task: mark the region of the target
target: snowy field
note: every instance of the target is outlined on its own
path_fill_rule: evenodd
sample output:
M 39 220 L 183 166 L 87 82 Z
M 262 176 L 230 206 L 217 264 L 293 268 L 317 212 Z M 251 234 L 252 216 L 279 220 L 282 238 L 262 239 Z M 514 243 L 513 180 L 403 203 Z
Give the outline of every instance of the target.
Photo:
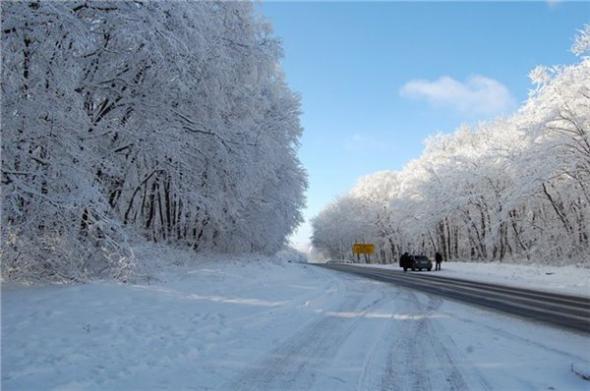
M 128 283 L 100 282 L 70 286 L 18 287 L 5 284 L 2 289 L 2 390 L 62 390 L 381 390 L 393 389 L 434 390 L 589 390 L 590 384 L 571 372 L 572 364 L 583 367 L 590 363 L 589 341 L 586 336 L 431 296 L 407 289 L 288 260 L 288 255 L 272 259 L 256 258 L 200 260 L 195 266 L 177 266 L 167 271 L 152 272 L 153 278 L 142 278 Z M 449 268 L 446 274 L 459 274 L 455 268 Z
M 432 275 L 447 277 L 494 283 L 517 287 L 535 289 L 567 294 L 590 297 L 590 269 L 573 266 L 528 265 L 492 262 L 488 263 L 468 262 L 443 262 L 441 271 Z M 401 270 L 397 264 L 390 265 L 370 264 L 357 264 L 361 266 Z

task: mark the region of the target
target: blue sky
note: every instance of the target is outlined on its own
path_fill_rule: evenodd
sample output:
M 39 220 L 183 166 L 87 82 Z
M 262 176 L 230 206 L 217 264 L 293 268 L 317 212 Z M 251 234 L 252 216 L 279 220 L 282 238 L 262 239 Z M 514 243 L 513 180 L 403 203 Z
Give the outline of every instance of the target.
M 360 176 L 387 169 L 399 170 L 410 160 L 420 156 L 426 136 L 438 132 L 451 132 L 462 123 L 469 123 L 511 112 L 526 98 L 530 87 L 528 72 L 535 66 L 573 63 L 577 60 L 569 51 L 577 30 L 590 21 L 590 3 L 530 2 L 522 3 L 296 2 L 264 2 L 257 6 L 272 24 L 275 33 L 282 41 L 285 55 L 282 64 L 290 87 L 301 95 L 303 107 L 302 124 L 305 129 L 299 155 L 310 176 L 305 215 L 307 221 L 338 196 L 349 190 Z M 297 245 L 304 244 L 312 233 L 308 221 L 293 236 L 292 241 Z

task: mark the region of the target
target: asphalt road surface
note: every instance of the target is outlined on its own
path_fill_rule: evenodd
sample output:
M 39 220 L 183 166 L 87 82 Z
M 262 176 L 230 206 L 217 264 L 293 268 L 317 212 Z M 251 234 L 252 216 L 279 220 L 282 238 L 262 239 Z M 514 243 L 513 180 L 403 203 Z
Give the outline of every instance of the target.
M 426 272 L 404 272 L 400 270 L 357 266 L 346 264 L 323 264 L 318 266 L 343 272 L 351 273 L 376 280 L 416 289 L 424 292 L 505 312 L 527 318 L 583 332 L 590 333 L 590 299 L 588 298 L 510 287 L 502 285 L 437 276 Z

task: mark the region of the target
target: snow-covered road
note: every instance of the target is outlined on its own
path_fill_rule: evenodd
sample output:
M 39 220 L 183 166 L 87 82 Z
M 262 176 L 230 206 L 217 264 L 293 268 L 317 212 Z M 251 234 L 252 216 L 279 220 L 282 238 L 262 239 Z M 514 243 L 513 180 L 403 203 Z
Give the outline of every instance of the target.
M 217 260 L 157 275 L 159 280 L 126 284 L 104 282 L 65 287 L 19 288 L 2 286 L 2 390 L 333 390 L 556 389 L 565 390 L 588 389 L 590 383 L 573 374 L 570 365 L 587 366 L 590 361 L 589 339 L 582 335 L 533 323 L 376 281 L 301 264 L 258 259 L 248 263 L 236 260 Z

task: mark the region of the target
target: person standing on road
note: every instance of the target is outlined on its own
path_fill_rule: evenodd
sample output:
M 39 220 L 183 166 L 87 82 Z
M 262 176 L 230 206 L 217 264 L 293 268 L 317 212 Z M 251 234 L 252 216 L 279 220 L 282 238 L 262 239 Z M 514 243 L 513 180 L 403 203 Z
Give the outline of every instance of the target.
M 442 256 L 439 252 L 436 252 L 435 255 L 435 263 L 436 261 L 435 271 L 439 271 L 441 270 Z
M 400 258 L 400 268 L 401 266 L 404 270 L 404 272 L 406 272 L 408 267 L 409 267 L 410 256 L 409 255 L 406 251 Z

